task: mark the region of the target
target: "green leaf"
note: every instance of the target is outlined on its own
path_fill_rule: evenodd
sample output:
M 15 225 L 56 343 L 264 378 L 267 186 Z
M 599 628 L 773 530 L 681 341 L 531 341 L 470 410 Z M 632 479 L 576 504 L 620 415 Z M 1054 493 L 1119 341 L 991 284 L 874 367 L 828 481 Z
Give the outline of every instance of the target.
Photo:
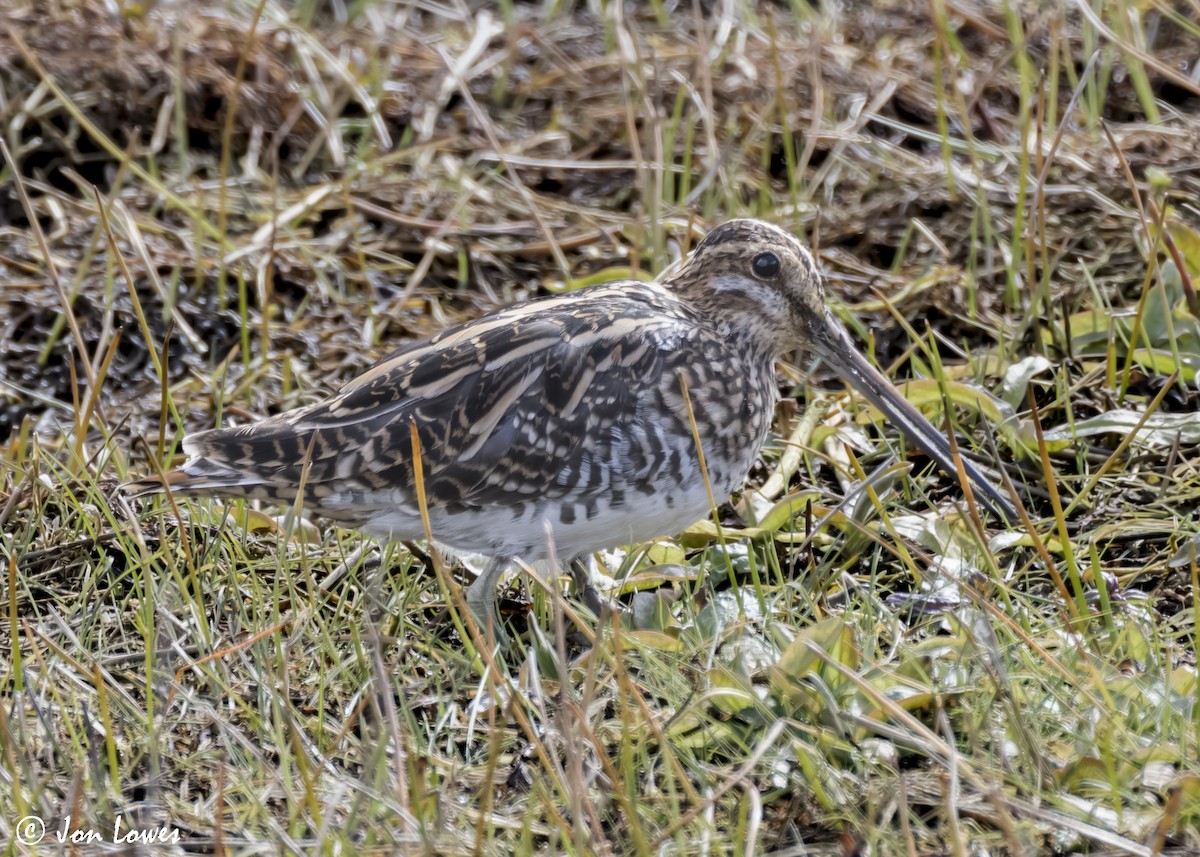
M 840 673 L 825 663 L 812 649 L 818 649 L 853 671 L 859 667 L 860 655 L 854 642 L 852 625 L 839 618 L 829 618 L 801 630 L 768 672 L 771 688 L 780 699 L 800 707 L 810 706 L 814 692 L 804 684 L 805 678 L 811 675 L 819 676 L 829 688 L 845 685 L 846 680 Z
M 1178 414 L 1156 413 L 1150 415 L 1137 433 L 1135 443 L 1162 448 L 1171 446 L 1178 440 L 1184 444 L 1200 444 L 1200 417 L 1193 413 Z M 1144 415 L 1128 409 L 1118 409 L 1072 424 L 1055 427 L 1046 432 L 1047 440 L 1071 442 L 1078 438 L 1107 434 L 1128 435 L 1138 424 Z
M 1025 454 L 1030 454 L 1038 447 L 1031 424 L 1020 422 L 1012 405 L 988 392 L 972 385 L 955 381 L 945 381 L 946 395 L 951 403 L 983 417 L 998 434 L 1010 449 Z M 911 404 L 922 410 L 936 411 L 942 404 L 941 386 L 937 380 L 927 378 L 909 381 L 899 385 L 898 389 Z M 859 418 L 859 423 L 883 421 L 882 413 L 870 406 Z

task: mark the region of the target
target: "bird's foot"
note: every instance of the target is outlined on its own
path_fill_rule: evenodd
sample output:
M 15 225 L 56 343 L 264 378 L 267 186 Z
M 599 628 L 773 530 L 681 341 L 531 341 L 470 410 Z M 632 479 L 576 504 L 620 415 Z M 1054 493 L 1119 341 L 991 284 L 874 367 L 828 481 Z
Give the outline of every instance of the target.
M 574 559 L 568 564 L 573 590 L 577 599 L 585 605 L 599 620 L 603 621 L 610 615 L 621 612 L 621 605 L 614 599 L 605 597 L 599 592 L 594 583 L 587 562 L 582 559 Z
M 498 557 L 492 559 L 476 579 L 466 588 L 465 599 L 468 607 L 483 638 L 492 641 L 502 650 L 508 649 L 509 641 L 497 609 L 497 586 L 501 575 L 511 560 L 506 557 Z

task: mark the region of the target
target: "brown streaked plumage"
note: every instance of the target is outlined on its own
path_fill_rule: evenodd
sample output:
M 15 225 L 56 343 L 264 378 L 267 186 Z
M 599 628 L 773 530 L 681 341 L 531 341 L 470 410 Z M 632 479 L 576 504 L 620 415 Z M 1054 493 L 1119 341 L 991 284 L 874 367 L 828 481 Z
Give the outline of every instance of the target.
M 703 517 L 710 508 L 683 391 L 686 385 L 714 494 L 720 501 L 744 481 L 766 439 L 777 394 L 773 361 L 797 349 L 821 355 L 944 468 L 955 471 L 949 444 L 863 357 L 825 306 L 824 284 L 809 251 L 789 233 L 758 220 L 732 220 L 712 230 L 683 263 L 653 282 L 617 281 L 507 308 L 400 349 L 323 401 L 246 426 L 206 431 L 186 437 L 182 446 L 191 457 L 167 481 L 177 493 L 239 496 L 288 503 L 294 501 L 304 475 L 305 508 L 383 538 L 416 539 L 424 536 L 415 494 L 410 425 L 415 424 L 422 448 L 425 489 L 434 538 L 455 549 L 490 554 L 494 559 L 467 594 L 480 619 L 493 616 L 496 580 L 514 557 L 534 562 L 548 557 L 548 536 L 558 557 L 577 559 L 597 550 L 672 534 Z M 962 464 L 989 507 L 1015 518 L 1004 495 L 969 462 Z M 162 483 L 145 479 L 137 488 L 162 491 Z

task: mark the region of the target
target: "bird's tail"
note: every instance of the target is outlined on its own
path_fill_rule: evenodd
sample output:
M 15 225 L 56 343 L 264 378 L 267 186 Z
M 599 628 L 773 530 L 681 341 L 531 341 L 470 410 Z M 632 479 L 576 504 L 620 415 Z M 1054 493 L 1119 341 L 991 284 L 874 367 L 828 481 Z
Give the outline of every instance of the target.
M 135 498 L 167 492 L 187 496 L 219 496 L 270 499 L 275 495 L 260 477 L 211 460 L 199 455 L 193 455 L 179 468 L 160 475 L 151 476 L 125 483 L 122 487 L 129 496 Z

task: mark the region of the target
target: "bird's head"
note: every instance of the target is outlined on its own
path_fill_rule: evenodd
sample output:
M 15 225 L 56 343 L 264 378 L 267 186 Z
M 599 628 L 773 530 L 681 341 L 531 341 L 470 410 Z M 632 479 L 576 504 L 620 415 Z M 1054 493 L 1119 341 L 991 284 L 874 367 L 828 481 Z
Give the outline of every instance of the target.
M 772 224 L 752 219 L 738 219 L 726 222 L 709 232 L 682 264 L 665 275 L 662 282 L 698 308 L 712 324 L 730 338 L 749 342 L 776 357 L 800 349 L 823 322 L 826 314 L 824 282 L 810 251 L 794 236 Z
M 827 308 L 824 282 L 811 253 L 798 239 L 776 226 L 753 219 L 736 219 L 711 230 L 682 264 L 664 274 L 660 281 L 694 307 L 726 339 L 777 357 L 798 350 L 821 358 L 883 413 L 890 421 L 950 473 L 956 473 L 958 462 L 947 439 L 868 361 L 837 318 Z M 960 464 L 989 506 L 1011 521 L 1017 516 L 1006 496 L 968 460 Z

